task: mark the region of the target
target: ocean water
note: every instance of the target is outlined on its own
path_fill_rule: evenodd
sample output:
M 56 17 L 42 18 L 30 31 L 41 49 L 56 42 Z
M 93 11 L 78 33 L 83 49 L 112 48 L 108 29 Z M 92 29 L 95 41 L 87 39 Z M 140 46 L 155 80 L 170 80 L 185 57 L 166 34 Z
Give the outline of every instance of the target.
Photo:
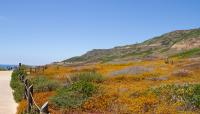
M 12 65 L 0 64 L 0 68 L 5 68 L 5 69 L 9 67 L 16 67 L 18 65 Z

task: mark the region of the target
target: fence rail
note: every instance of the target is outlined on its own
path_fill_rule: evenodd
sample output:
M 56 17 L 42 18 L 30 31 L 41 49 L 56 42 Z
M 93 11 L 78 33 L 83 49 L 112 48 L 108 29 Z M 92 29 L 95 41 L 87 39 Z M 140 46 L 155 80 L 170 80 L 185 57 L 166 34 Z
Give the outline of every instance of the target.
M 35 114 L 49 114 L 48 107 L 48 102 L 44 103 L 44 105 L 40 108 L 35 101 L 33 95 L 33 85 L 30 84 L 28 80 L 29 79 L 26 79 L 24 75 L 19 75 L 20 80 L 24 85 L 24 94 L 23 98 L 27 100 L 27 108 L 26 112 L 28 113 L 33 112 Z M 34 107 L 35 105 L 35 109 Z
M 44 73 L 45 69 L 47 69 L 47 66 L 39 66 L 35 67 L 31 67 L 23 69 L 20 69 L 20 70 L 25 72 L 29 74 L 40 74 Z

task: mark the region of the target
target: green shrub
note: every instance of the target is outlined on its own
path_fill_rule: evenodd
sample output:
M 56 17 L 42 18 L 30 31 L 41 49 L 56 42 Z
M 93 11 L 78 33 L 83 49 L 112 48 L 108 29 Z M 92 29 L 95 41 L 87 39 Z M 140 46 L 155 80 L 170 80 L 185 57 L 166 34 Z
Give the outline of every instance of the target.
M 0 68 L 0 71 L 5 71 L 7 69 L 3 68 Z
M 90 82 L 80 81 L 78 82 L 77 82 L 66 88 L 62 88 L 58 90 L 56 95 L 54 97 L 50 98 L 50 102 L 55 106 L 61 108 L 77 108 L 81 106 L 88 98 L 92 96 L 92 95 L 96 90 L 97 89 L 96 86 L 95 86 Z
M 70 91 L 76 91 L 83 94 L 83 97 L 90 97 L 92 94 L 96 89 L 96 88 L 92 83 L 84 81 L 81 81 L 77 82 L 71 85 L 68 89 Z
M 54 80 L 51 80 L 44 76 L 37 76 L 31 79 L 31 83 L 33 84 L 34 92 L 40 92 L 53 91 L 59 88 L 61 85 L 58 81 Z
M 186 107 L 190 109 L 199 108 L 200 108 L 200 84 L 188 84 L 180 85 L 176 85 L 172 84 L 174 85 L 166 85 L 156 88 L 152 88 L 150 91 L 156 95 L 162 98 L 163 99 L 164 97 L 167 101 L 178 102 L 184 102 L 185 106 Z
M 20 81 L 19 76 L 20 74 L 25 75 L 25 73 L 21 71 L 17 70 L 13 71 L 11 79 L 10 85 L 14 92 L 13 93 L 14 98 L 16 102 L 20 102 L 23 98 L 24 90 L 24 86 L 22 82 Z
M 80 73 L 76 73 L 71 76 L 72 81 L 76 81 L 74 82 L 78 81 L 82 81 L 93 82 L 100 83 L 104 81 L 105 79 L 100 73 L 92 72 L 84 72 Z

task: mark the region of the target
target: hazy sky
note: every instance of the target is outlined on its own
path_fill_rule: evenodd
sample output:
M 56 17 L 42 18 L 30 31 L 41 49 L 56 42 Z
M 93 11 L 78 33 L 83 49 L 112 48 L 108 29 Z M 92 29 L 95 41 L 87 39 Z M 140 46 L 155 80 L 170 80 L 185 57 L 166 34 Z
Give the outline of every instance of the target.
M 1 48 L 0 57 L 0 63 L 5 64 L 16 64 L 20 62 L 27 64 L 41 64 L 50 63 L 54 61 L 59 61 L 73 56 L 80 55 L 91 49 L 98 48 L 109 48 L 120 45 L 131 44 L 143 41 L 149 38 L 171 31 L 179 29 L 187 29 L 200 27 L 200 0 L 0 0 L 0 50 Z

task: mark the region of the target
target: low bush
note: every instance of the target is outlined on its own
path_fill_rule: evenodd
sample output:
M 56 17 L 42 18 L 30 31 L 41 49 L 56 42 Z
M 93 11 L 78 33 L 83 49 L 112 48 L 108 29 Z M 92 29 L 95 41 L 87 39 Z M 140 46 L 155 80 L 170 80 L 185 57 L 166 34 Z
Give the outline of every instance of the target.
M 3 68 L 0 68 L 0 71 L 5 71 L 7 69 Z
M 187 108 L 184 110 L 195 110 L 196 108 L 200 108 L 200 84 L 185 84 L 183 85 L 165 85 L 157 88 L 151 89 L 151 93 L 152 92 L 156 95 L 162 98 L 162 100 L 164 100 L 176 103 L 177 102 L 181 102 L 185 105 L 183 107 Z
M 20 80 L 19 75 L 27 75 L 25 73 L 19 70 L 15 70 L 12 74 L 10 85 L 14 92 L 13 93 L 14 98 L 16 102 L 20 102 L 22 100 L 24 91 L 24 86 L 22 82 Z
M 59 88 L 61 85 L 58 81 L 54 80 L 51 80 L 44 76 L 37 76 L 31 79 L 31 83 L 32 83 L 34 88 L 34 92 L 44 92 L 53 91 Z
M 100 73 L 92 72 L 83 72 L 81 73 L 76 73 L 71 76 L 71 80 L 75 82 L 78 81 L 82 81 L 93 82 L 100 83 L 104 81 L 105 79 Z
M 72 84 L 72 85 L 66 88 L 62 88 L 58 90 L 56 95 L 51 98 L 50 97 L 50 102 L 55 106 L 61 108 L 79 108 L 88 98 L 92 96 L 92 95 L 96 90 L 97 89 L 95 85 L 94 85 L 90 82 L 83 81 L 79 81 Z

